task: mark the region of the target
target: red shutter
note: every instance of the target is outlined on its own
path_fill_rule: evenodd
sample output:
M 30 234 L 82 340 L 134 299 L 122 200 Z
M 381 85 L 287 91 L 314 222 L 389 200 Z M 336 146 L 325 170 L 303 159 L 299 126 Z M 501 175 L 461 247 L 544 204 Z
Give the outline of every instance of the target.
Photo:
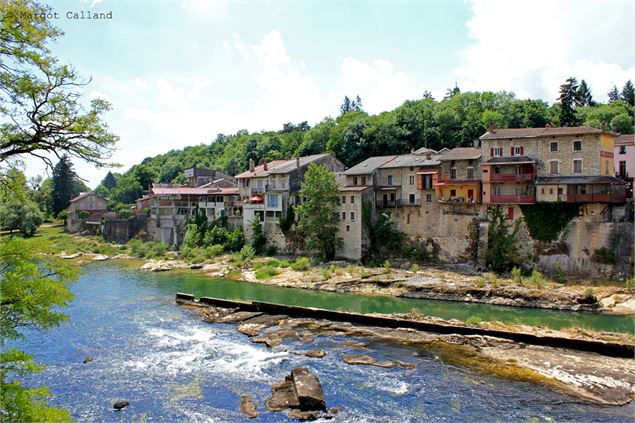
M 492 147 L 490 150 L 490 156 L 493 157 L 494 155 L 494 150 Z
M 510 155 L 513 156 L 514 156 L 514 147 L 512 146 L 510 150 Z
M 522 146 L 521 145 L 520 150 L 521 155 L 524 155 L 524 147 Z

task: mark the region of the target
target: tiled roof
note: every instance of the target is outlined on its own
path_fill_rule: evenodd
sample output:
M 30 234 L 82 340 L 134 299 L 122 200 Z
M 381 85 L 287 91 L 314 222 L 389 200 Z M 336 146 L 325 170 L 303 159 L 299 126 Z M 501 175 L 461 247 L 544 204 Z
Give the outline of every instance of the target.
M 495 129 L 491 132 L 487 132 L 479 138 L 482 140 L 505 139 L 516 138 L 531 138 L 553 136 L 574 135 L 597 134 L 601 134 L 603 130 L 586 126 L 580 126 L 578 127 L 555 127 L 533 128 L 500 128 Z
M 368 185 L 364 185 L 362 186 L 344 186 L 339 188 L 339 191 L 342 192 L 346 192 L 363 191 L 372 187 Z
M 476 159 L 480 158 L 482 153 L 480 148 L 470 147 L 459 147 L 450 150 L 442 154 L 439 160 L 441 161 L 458 160 L 463 160 Z
M 426 166 L 434 166 L 440 164 L 439 159 L 440 156 L 435 154 L 431 156 L 431 160 L 427 160 L 426 155 L 416 154 L 408 154 L 404 155 L 400 155 L 389 161 L 380 166 L 380 168 L 396 168 L 403 167 Z
M 153 187 L 150 192 L 155 195 L 202 195 L 211 194 L 234 195 L 238 195 L 238 188 L 195 188 L 185 186 L 181 187 Z
M 72 202 L 70 203 L 75 202 L 89 195 L 94 195 L 94 196 L 105 200 L 105 198 L 91 192 L 85 192 L 80 194 L 74 198 L 69 201 Z
M 389 161 L 397 157 L 396 155 L 391 155 L 389 156 L 381 156 L 371 157 L 343 172 L 346 175 L 363 175 L 371 173 L 378 168 Z
M 264 164 L 255 167 L 254 172 L 246 171 L 239 174 L 234 177 L 236 178 L 243 178 L 252 177 L 267 176 L 271 170 L 277 166 L 280 166 L 286 162 L 286 160 L 274 160 L 267 163 L 267 171 L 264 170 Z
M 484 163 L 491 164 L 513 164 L 534 163 L 537 161 L 528 156 L 512 156 L 510 157 L 494 157 L 489 159 Z
M 618 146 L 622 146 L 635 145 L 635 134 L 622 134 L 615 139 L 614 144 L 614 145 Z
M 269 172 L 271 174 L 277 174 L 286 173 L 290 172 L 296 168 L 298 164 L 296 158 L 288 160 L 272 169 L 270 167 Z M 309 166 L 309 164 L 329 155 L 327 154 L 318 154 L 312 155 L 299 157 L 299 167 Z
M 538 177 L 536 180 L 536 185 L 572 184 L 625 184 L 625 182 L 618 178 L 611 176 L 603 176 L 598 175 L 594 176 L 565 176 L 543 177 Z
M 420 154 L 424 155 L 428 153 L 437 154 L 437 151 L 430 149 L 429 149 L 425 147 L 422 147 L 414 151 L 414 154 Z

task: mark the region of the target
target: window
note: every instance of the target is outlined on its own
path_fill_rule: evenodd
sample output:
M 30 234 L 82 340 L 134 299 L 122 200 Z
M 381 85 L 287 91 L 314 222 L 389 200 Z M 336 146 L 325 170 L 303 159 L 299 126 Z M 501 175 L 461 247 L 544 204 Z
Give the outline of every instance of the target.
M 350 232 L 350 226 L 348 225 L 346 225 L 346 232 Z
M 605 160 L 605 175 L 608 176 L 609 174 L 609 161 L 607 160 Z
M 351 221 L 355 221 L 355 212 L 352 212 L 351 210 L 350 215 L 350 219 Z
M 350 202 L 351 204 L 355 204 L 355 196 L 351 195 L 350 198 Z
M 266 204 L 268 208 L 277 208 L 278 206 L 278 195 L 266 195 Z
M 558 142 L 550 142 L 550 151 L 553 152 L 557 152 L 558 150 Z
M 409 178 L 409 183 L 410 185 L 414 185 L 415 183 L 415 179 L 414 175 L 410 175 Z
M 366 178 L 367 177 L 363 176 L 361 178 L 361 185 L 366 185 Z
M 553 195 L 553 188 L 550 188 L 549 190 L 549 194 L 552 195 Z
M 341 203 L 344 204 L 346 203 L 346 196 L 342 196 L 341 199 Z
M 626 146 L 619 146 L 619 154 L 626 154 L 627 150 L 626 152 Z
M 501 188 L 499 184 L 495 184 L 497 185 L 493 185 L 492 188 L 493 192 L 492 193 L 493 196 L 500 196 L 501 194 Z
M 456 174 L 457 176 L 456 167 L 455 169 L 454 167 L 450 169 L 450 179 L 455 179 L 457 178 Z
M 358 179 L 357 177 L 353 177 L 353 185 L 357 185 L 358 183 Z
M 391 193 L 390 195 L 390 199 L 391 203 L 394 203 L 395 201 L 395 193 Z
M 549 162 L 550 166 L 550 174 L 558 174 L 559 172 L 559 163 L 557 160 L 553 160 Z
M 503 156 L 503 152 L 501 147 L 497 147 L 499 148 L 491 148 L 491 149 L 490 153 L 492 157 L 501 157 Z
M 409 197 L 409 203 L 411 204 L 415 204 L 415 194 L 410 194 Z
M 573 162 L 573 173 L 582 173 L 582 160 L 580 159 L 574 159 Z
M 559 187 L 558 190 L 558 195 L 563 195 L 563 188 Z
M 346 212 L 341 212 L 341 218 L 342 220 L 346 220 Z
M 388 178 L 388 185 L 393 185 L 393 177 L 392 175 L 388 175 L 387 180 Z
M 574 141 L 573 142 L 573 150 L 576 151 L 581 151 L 582 149 L 582 141 L 578 140 Z
M 215 214 L 215 212 L 213 208 L 209 208 L 205 209 L 207 210 L 207 216 L 209 217 L 213 217 Z
M 618 175 L 622 177 L 627 177 L 626 165 L 626 161 L 620 161 L 619 164 L 619 171 Z
M 426 194 L 426 201 L 427 203 L 431 203 L 432 201 L 432 195 L 430 194 Z
M 541 188 L 541 194 L 543 194 L 544 196 L 545 192 L 544 188 Z
M 450 192 L 450 196 L 452 197 L 456 197 L 456 191 L 455 189 L 451 189 Z
M 223 201 L 223 197 L 221 196 L 217 196 L 216 198 L 216 202 L 218 203 L 222 203 Z
M 523 154 L 523 150 L 524 150 L 522 146 L 516 146 L 512 147 L 512 156 L 522 156 Z
M 474 174 L 474 168 L 472 167 L 468 167 L 467 170 L 467 179 L 469 180 L 473 180 L 475 179 Z

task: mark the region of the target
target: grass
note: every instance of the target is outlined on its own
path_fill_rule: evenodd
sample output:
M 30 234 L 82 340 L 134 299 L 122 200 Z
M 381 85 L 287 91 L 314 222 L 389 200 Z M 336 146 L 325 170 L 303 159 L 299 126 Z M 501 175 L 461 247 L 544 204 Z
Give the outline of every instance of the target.
M 297 259 L 291 265 L 292 270 L 303 271 L 307 271 L 310 266 L 311 262 L 309 258 L 305 257 L 301 257 Z
M 262 280 L 268 279 L 281 273 L 280 272 L 277 268 L 266 266 L 268 267 L 264 267 L 257 271 L 255 275 L 257 279 Z

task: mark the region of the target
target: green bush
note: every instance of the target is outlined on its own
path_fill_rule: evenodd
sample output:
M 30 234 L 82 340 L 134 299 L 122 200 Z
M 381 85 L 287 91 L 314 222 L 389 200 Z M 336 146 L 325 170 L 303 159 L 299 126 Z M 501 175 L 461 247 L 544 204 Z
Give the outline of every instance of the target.
M 476 316 L 471 316 L 464 322 L 468 325 L 473 326 L 479 326 L 481 323 L 482 322 L 480 318 Z
M 485 286 L 486 282 L 484 277 L 480 277 L 476 280 L 475 284 L 477 286 L 475 287 L 482 288 Z
M 282 268 L 289 268 L 290 266 L 290 265 L 289 261 L 285 260 L 281 260 L 279 263 L 279 267 Z
M 257 279 L 261 280 L 268 279 L 279 274 L 281 272 L 277 269 L 272 267 L 264 267 L 257 271 L 255 275 Z
M 255 251 L 253 247 L 248 245 L 244 245 L 240 250 L 239 256 L 244 263 L 248 263 L 252 260 L 255 255 Z
M 143 242 L 139 240 L 132 240 L 127 243 L 130 249 L 131 256 L 132 255 L 139 258 L 146 258 L 150 259 L 154 258 L 161 257 L 166 253 L 168 249 L 168 245 L 164 243 L 151 241 L 149 242 Z
M 546 283 L 547 282 L 543 275 L 539 271 L 535 270 L 533 270 L 529 278 L 527 278 L 527 284 L 533 285 L 537 288 L 542 288 Z
M 595 254 L 592 256 L 592 260 L 599 263 L 610 264 L 617 264 L 617 258 L 614 252 L 605 247 L 595 250 Z
M 625 280 L 625 287 L 628 288 L 635 288 L 635 276 L 632 277 Z
M 265 263 L 263 262 L 257 262 L 253 264 L 252 267 L 253 270 L 257 270 L 265 266 Z
M 322 278 L 324 281 L 328 280 L 332 277 L 331 272 L 327 269 L 322 269 Z
M 417 264 L 412 264 L 410 267 L 410 271 L 413 272 L 418 272 L 420 270 L 420 266 Z
M 566 278 L 565 280 L 564 274 L 561 267 L 560 261 L 557 261 L 556 264 L 556 276 L 558 283 L 563 284 L 567 283 L 566 282 Z
M 302 271 L 306 271 L 310 266 L 311 262 L 309 258 L 305 257 L 301 257 L 297 259 L 296 259 L 294 263 L 290 265 L 293 270 Z
M 595 296 L 595 291 L 594 289 L 589 287 L 589 288 L 586 289 L 584 294 L 584 298 L 586 302 L 593 303 L 597 302 L 597 298 Z
M 513 281 L 518 284 L 521 285 L 522 283 L 522 270 L 518 267 L 514 266 L 511 272 Z
M 207 258 L 212 258 L 218 256 L 222 254 L 224 250 L 223 245 L 217 244 L 209 246 L 205 249 Z
M 580 207 L 576 204 L 566 203 L 542 203 L 531 205 L 520 205 L 521 209 L 530 234 L 535 239 L 545 241 L 551 241 L 556 239 L 560 233 L 572 219 L 578 215 Z
M 385 260 L 382 265 L 382 267 L 386 269 L 390 269 L 391 268 L 391 264 L 389 260 Z
M 268 266 L 275 267 L 279 267 L 280 263 L 278 260 L 274 259 L 271 259 L 266 262 L 267 267 Z

